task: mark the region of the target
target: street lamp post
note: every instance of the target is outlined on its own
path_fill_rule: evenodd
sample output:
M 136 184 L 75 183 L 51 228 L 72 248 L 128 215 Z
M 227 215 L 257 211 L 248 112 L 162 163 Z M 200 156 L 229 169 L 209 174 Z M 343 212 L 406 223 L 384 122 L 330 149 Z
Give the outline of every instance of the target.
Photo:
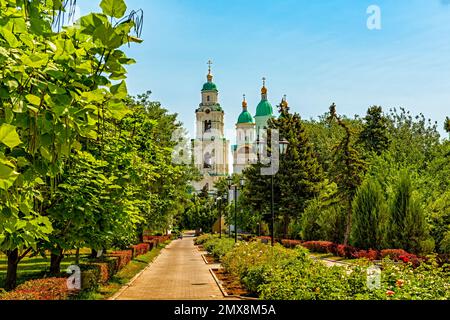
M 232 177 L 228 177 L 227 179 L 229 191 L 233 186 L 234 188 L 234 217 L 235 223 L 234 227 L 235 231 L 235 243 L 237 243 L 237 201 L 238 191 L 239 187 L 241 190 L 244 184 L 244 179 L 242 178 L 240 179 L 239 186 L 235 184 L 233 185 Z
M 271 230 L 271 245 L 274 246 L 274 227 L 275 223 L 274 206 L 274 176 L 275 174 L 273 170 L 273 164 L 271 164 L 271 171 L 272 169 L 271 176 Z M 279 154 L 282 155 L 286 154 L 288 145 L 288 141 L 284 140 L 279 141 L 278 145 L 279 149 Z
M 221 238 L 222 232 L 222 201 L 222 197 L 219 196 L 216 200 L 217 200 L 219 216 L 219 238 Z

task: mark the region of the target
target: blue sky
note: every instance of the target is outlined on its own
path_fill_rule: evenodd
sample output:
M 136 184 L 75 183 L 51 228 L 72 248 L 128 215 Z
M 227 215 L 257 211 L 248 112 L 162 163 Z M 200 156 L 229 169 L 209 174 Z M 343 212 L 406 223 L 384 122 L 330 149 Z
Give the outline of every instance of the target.
M 269 99 L 274 107 L 279 102 L 283 94 L 287 95 L 291 110 L 299 112 L 303 118 L 317 117 L 327 111 L 330 104 L 336 102 L 339 114 L 364 115 L 369 105 L 381 105 L 386 109 L 403 106 L 415 113 L 421 112 L 438 123 L 442 133 L 444 117 L 450 114 L 450 0 L 245 0 L 126 0 L 129 10 L 142 8 L 145 12 L 142 44 L 126 49 L 127 54 L 139 62 L 129 68 L 128 89 L 132 95 L 151 90 L 153 99 L 159 101 L 172 112 L 177 112 L 188 130 L 193 134 L 195 119 L 194 111 L 200 101 L 200 90 L 206 78 L 208 60 L 212 58 L 214 79 L 220 91 L 220 102 L 226 113 L 226 128 L 232 129 L 241 110 L 242 94 L 246 93 L 250 111 L 254 113 L 260 98 L 261 77 L 266 76 Z M 366 11 L 369 5 L 378 5 L 381 10 L 381 30 L 369 30 L 366 26 L 368 15 Z M 100 10 L 96 5 L 99 1 L 79 0 L 81 14 Z

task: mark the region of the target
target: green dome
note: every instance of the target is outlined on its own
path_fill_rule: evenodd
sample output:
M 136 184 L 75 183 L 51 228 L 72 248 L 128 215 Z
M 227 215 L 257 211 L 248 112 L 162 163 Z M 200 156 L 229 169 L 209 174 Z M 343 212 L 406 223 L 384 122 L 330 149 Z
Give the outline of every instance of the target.
M 265 100 L 261 100 L 256 109 L 256 116 L 269 116 L 273 114 L 273 109 L 269 101 Z
M 212 82 L 206 82 L 203 86 L 202 91 L 218 91 L 217 88 L 217 86 Z
M 239 116 L 237 124 L 243 123 L 254 123 L 254 121 L 252 115 L 247 111 L 243 111 Z

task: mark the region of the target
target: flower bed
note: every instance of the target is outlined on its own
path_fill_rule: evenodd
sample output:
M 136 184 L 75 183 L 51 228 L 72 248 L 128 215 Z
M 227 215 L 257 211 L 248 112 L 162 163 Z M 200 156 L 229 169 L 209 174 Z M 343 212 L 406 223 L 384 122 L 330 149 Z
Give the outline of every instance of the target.
M 0 300 L 62 300 L 67 299 L 70 294 L 67 284 L 67 278 L 48 278 L 44 279 L 31 280 L 26 282 L 20 285 L 14 290 L 0 296 Z
M 438 266 L 433 257 L 416 267 L 408 263 L 397 264 L 389 260 L 383 260 L 380 266 L 383 272 L 380 283 L 380 288 L 367 288 L 367 268 L 373 265 L 368 261 L 356 261 L 351 273 L 345 268 L 337 266 L 329 267 L 318 261 L 313 260 L 306 249 L 301 246 L 289 250 L 277 244 L 273 247 L 257 242 L 240 242 L 223 258 L 223 264 L 225 271 L 240 281 L 248 291 L 265 300 L 381 300 L 394 299 L 405 300 L 424 299 L 450 299 L 450 271 Z M 344 254 L 352 253 L 353 247 L 324 244 L 327 248 L 332 247 Z M 408 257 L 405 252 L 391 251 L 384 251 L 385 257 L 392 257 L 395 252 L 400 260 Z M 355 253 L 374 257 L 379 252 L 374 250 L 360 250 Z M 319 250 L 323 250 L 323 246 L 319 246 Z
M 328 241 L 307 241 L 300 244 L 312 252 L 321 253 L 329 253 L 341 257 L 349 259 L 360 258 L 364 258 L 371 261 L 377 260 L 381 260 L 387 257 L 394 261 L 399 262 L 410 263 L 416 267 L 425 259 L 409 253 L 401 249 L 395 249 L 375 250 L 371 249 L 367 250 L 361 250 L 351 246 L 333 243 Z M 283 243 L 289 240 L 282 240 Z

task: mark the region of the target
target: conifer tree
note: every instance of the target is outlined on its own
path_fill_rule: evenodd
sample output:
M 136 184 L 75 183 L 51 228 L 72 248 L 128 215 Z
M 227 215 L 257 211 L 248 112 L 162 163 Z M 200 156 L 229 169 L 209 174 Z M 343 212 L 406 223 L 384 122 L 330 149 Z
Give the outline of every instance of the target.
M 368 109 L 366 117 L 364 119 L 364 126 L 362 131 L 359 136 L 358 142 L 363 144 L 366 150 L 374 152 L 379 155 L 384 151 L 388 149 L 389 145 L 388 128 L 388 118 L 383 115 L 382 108 L 377 106 L 373 106 Z
M 279 130 L 280 139 L 285 139 L 288 143 L 287 151 L 285 155 L 280 155 L 280 162 L 279 171 L 275 177 L 276 178 L 279 196 L 278 202 L 279 206 L 279 211 L 283 220 L 283 229 L 284 237 L 287 237 L 288 231 L 288 226 L 291 218 L 299 218 L 306 207 L 306 201 L 313 199 L 319 195 L 320 190 L 323 186 L 324 176 L 322 168 L 315 154 L 312 146 L 309 140 L 300 116 L 298 113 L 290 113 L 287 101 L 284 98 L 279 106 L 280 117 L 269 121 L 269 128 Z
M 353 210 L 351 240 L 353 246 L 364 249 L 381 249 L 383 238 L 383 222 L 385 218 L 385 201 L 382 189 L 379 183 L 371 177 L 365 181 L 358 190 L 353 203 Z
M 330 107 L 330 114 L 329 121 L 336 121 L 345 131 L 345 135 L 343 139 L 334 149 L 334 157 L 333 166 L 331 170 L 333 174 L 342 198 L 347 203 L 347 213 L 346 230 L 344 240 L 344 244 L 348 244 L 348 242 L 351 230 L 352 208 L 352 202 L 358 188 L 361 184 L 366 165 L 357 149 L 355 149 L 353 140 L 354 134 L 348 124 L 346 124 L 336 112 L 336 105 L 333 103 Z
M 277 218 L 282 224 L 283 236 L 287 237 L 289 224 L 292 218 L 298 218 L 304 210 L 307 201 L 316 197 L 319 193 L 323 179 L 323 171 L 314 153 L 299 115 L 290 113 L 287 102 L 283 100 L 279 107 L 280 115 L 278 119 L 272 118 L 268 123 L 269 138 L 273 129 L 279 130 L 280 139 L 285 139 L 288 143 L 286 155 L 280 155 L 278 171 L 274 176 L 274 211 Z M 264 217 L 270 219 L 271 183 L 271 176 L 261 175 L 261 168 L 265 165 L 258 163 L 251 166 L 244 171 L 244 176 L 247 181 L 244 191 L 245 203 L 258 212 L 262 212 Z M 269 152 L 271 151 L 270 139 L 268 138 Z
M 424 214 L 422 206 L 413 195 L 413 185 L 408 172 L 403 169 L 400 173 L 391 202 L 389 222 L 388 242 L 392 247 L 399 248 L 415 253 L 421 252 L 423 243 L 428 237 L 427 228 Z

